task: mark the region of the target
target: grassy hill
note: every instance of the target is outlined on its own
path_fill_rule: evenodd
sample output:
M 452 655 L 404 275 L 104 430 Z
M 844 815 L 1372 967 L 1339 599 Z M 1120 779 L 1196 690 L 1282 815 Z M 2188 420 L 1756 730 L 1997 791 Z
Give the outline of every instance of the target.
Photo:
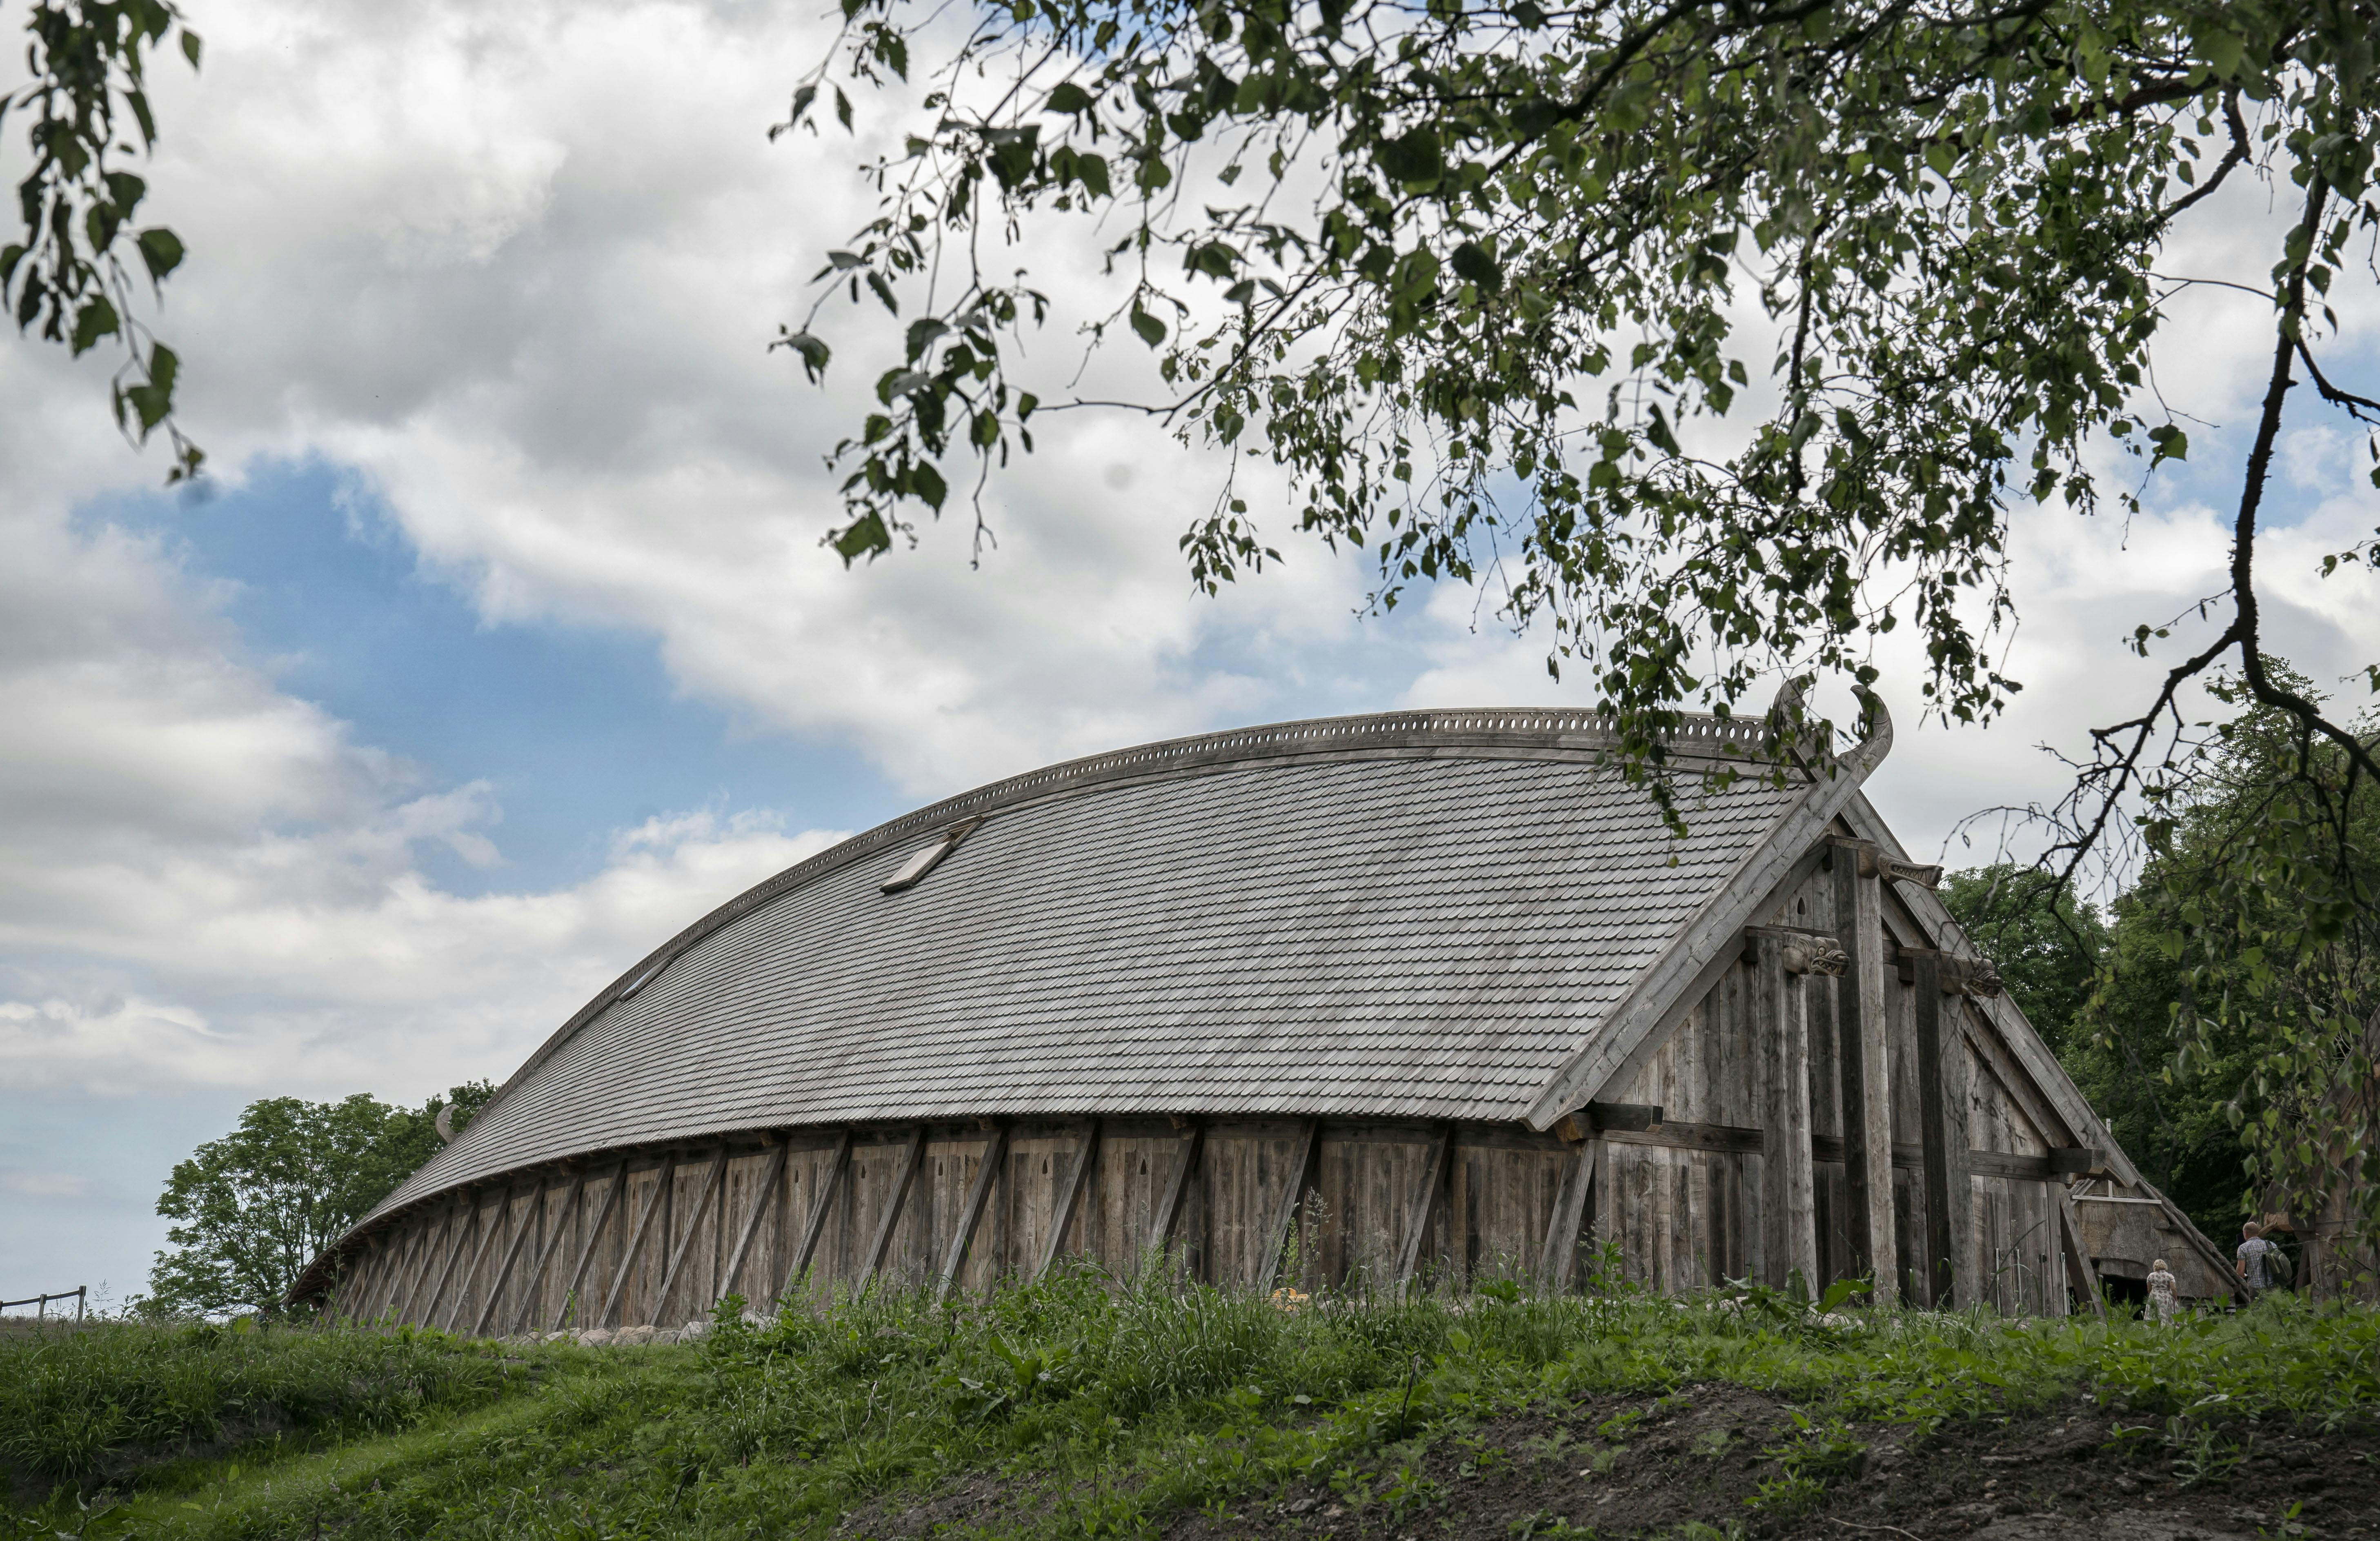
M 751 1327 L 728 1309 L 705 1342 L 626 1349 L 475 1341 L 410 1330 L 108 1325 L 88 1332 L 0 1337 L 0 1448 L 11 1486 L 7 1523 L 30 1535 L 197 1537 L 1061 1536 L 1532 1537 L 1601 1535 L 2043 1536 L 2096 1535 L 2350 1535 L 2379 1528 L 2380 1318 L 2367 1309 L 2310 1310 L 2288 1300 L 2173 1328 L 1884 1312 L 1828 1315 L 1758 1292 L 1682 1303 L 1631 1294 L 1543 1299 L 1507 1286 L 1470 1295 L 1273 1303 L 1198 1289 L 1120 1289 L 1081 1274 L 950 1304 L 888 1292 Z

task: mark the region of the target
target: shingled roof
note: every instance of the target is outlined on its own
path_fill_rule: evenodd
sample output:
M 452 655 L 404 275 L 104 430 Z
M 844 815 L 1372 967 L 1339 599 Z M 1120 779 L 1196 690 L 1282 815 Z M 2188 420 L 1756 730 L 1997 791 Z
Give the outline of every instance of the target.
M 623 1146 L 759 1128 L 973 1116 L 1155 1113 L 1367 1116 L 1538 1122 L 1623 1017 L 1647 1020 L 1646 993 L 1699 967 L 1694 935 L 1725 933 L 1842 807 L 1881 754 L 1880 740 L 1842 770 L 1781 785 L 1754 773 L 1687 807 L 1688 834 L 1672 836 L 1647 794 L 1609 764 L 1609 725 L 1591 713 L 1500 711 L 1403 713 L 1305 722 L 1179 740 L 1061 765 L 949 799 L 843 843 L 725 904 L 631 969 L 548 1041 L 465 1132 L 384 1201 L 372 1219 L 463 1183 L 522 1167 Z M 1757 751 L 1758 725 L 1694 718 L 1670 742 L 1670 758 L 1688 773 Z M 883 889 L 913 856 L 962 827 L 965 836 L 913 888 Z

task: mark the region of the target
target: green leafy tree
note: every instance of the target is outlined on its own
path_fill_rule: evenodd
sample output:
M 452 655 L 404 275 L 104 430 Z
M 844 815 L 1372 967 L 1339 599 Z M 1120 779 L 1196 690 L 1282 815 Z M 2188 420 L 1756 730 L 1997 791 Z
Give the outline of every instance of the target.
M 302 1268 L 440 1147 L 437 1115 L 452 1104 L 451 1126 L 458 1130 L 493 1093 L 487 1083 L 474 1081 L 417 1109 L 395 1108 L 362 1093 L 331 1104 L 278 1097 L 249 1104 L 233 1133 L 205 1144 L 175 1168 L 156 1208 L 175 1223 L 167 1232 L 174 1250 L 156 1254 L 146 1306 L 152 1311 L 201 1314 L 279 1309 Z
M 1943 901 L 1976 946 L 1998 964 L 2011 999 L 2041 1034 L 2121 1147 L 2150 1180 L 2210 1235 L 2219 1239 L 2238 1225 L 2251 1195 L 2247 1153 L 2235 1124 L 2234 1108 L 2252 1098 L 2252 1037 L 2234 1027 L 2183 1062 L 2176 1015 L 2180 978 L 2139 900 L 2128 894 L 2115 903 L 2112 926 L 2066 885 L 2032 867 L 2003 863 L 1946 876 Z
M 174 450 L 169 484 L 197 475 L 204 455 L 173 422 L 180 359 L 138 320 L 141 279 L 155 296 L 184 258 L 184 245 L 169 227 L 135 223 L 148 186 L 127 164 L 153 149 L 159 129 L 146 91 L 150 55 L 171 40 L 196 70 L 202 46 L 170 0 L 34 0 L 28 21 L 30 81 L 0 97 L 0 127 L 13 113 L 27 122 L 33 168 L 18 188 L 23 238 L 0 247 L 0 298 L 21 329 L 67 346 L 77 358 L 113 338 L 123 355 L 113 382 L 112 403 L 117 426 L 140 443 L 164 428 Z

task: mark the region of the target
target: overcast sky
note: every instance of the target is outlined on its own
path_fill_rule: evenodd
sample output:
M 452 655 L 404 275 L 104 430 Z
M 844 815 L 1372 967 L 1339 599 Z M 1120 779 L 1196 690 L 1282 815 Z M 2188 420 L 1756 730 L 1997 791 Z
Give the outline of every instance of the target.
M 1356 618 L 1366 571 L 1294 543 L 1287 568 L 1215 601 L 1192 596 L 1173 542 L 1214 496 L 1220 469 L 1133 422 L 1079 419 L 1043 431 L 1040 453 L 990 494 L 1001 543 L 975 570 L 962 528 L 854 574 L 817 544 L 837 508 L 820 455 L 854 420 L 851 398 L 813 389 L 766 340 L 807 304 L 806 278 L 868 211 L 846 140 L 764 140 L 824 33 L 805 6 L 187 0 L 208 50 L 202 76 L 162 64 L 152 208 L 190 247 L 160 325 L 187 358 L 185 422 L 213 455 L 203 496 L 163 492 L 164 456 L 128 451 L 106 419 L 107 363 L 0 335 L 0 1298 L 87 1283 L 138 1291 L 164 1226 L 152 1209 L 172 1163 L 261 1095 L 420 1097 L 472 1075 L 499 1079 L 595 989 L 708 906 L 843 835 L 967 785 L 1076 754 L 1247 722 L 1421 705 L 1589 704 L 1463 591 L 1439 591 L 1386 622 Z M 2194 459 L 2131 526 L 2029 510 L 2018 521 L 2020 708 L 1989 731 L 1920 727 L 1913 680 L 1887 678 L 1904 733 L 1872 791 L 1912 846 L 1935 851 L 1964 812 L 2054 792 L 2056 768 L 2034 747 L 2108 717 L 2145 678 L 2116 639 L 2218 588 L 2240 426 L 2261 371 L 2258 302 L 2232 297 L 2193 309 L 2159 360 L 2166 395 L 2204 420 Z M 2364 578 L 2312 579 L 2311 559 L 2374 526 L 2362 444 L 2299 405 L 2277 486 L 2282 522 L 2265 559 L 2274 630 L 2319 680 L 2380 654 L 2380 596 Z M 2220 205 L 2190 259 L 2213 263 L 2270 229 L 2261 189 Z M 2348 311 L 2346 373 L 2373 377 L 2369 308 Z M 21 129 L 11 124 L 0 174 L 21 176 Z M 860 357 L 834 376 L 843 393 L 873 380 Z

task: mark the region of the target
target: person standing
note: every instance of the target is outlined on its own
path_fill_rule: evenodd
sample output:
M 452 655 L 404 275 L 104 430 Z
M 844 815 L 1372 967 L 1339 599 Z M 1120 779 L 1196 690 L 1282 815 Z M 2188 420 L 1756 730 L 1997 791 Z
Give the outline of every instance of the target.
M 2180 1310 L 2176 1295 L 2177 1279 L 2168 1268 L 2167 1260 L 2159 1258 L 2155 1260 L 2146 1279 L 2149 1320 L 2155 1325 L 2168 1325 L 2178 1319 Z
M 2277 1284 L 2275 1259 L 2280 1251 L 2277 1245 L 2265 1236 L 2263 1225 L 2251 1220 L 2242 1227 L 2243 1241 L 2236 1251 L 2236 1269 L 2251 1303 L 2262 1297 Z

